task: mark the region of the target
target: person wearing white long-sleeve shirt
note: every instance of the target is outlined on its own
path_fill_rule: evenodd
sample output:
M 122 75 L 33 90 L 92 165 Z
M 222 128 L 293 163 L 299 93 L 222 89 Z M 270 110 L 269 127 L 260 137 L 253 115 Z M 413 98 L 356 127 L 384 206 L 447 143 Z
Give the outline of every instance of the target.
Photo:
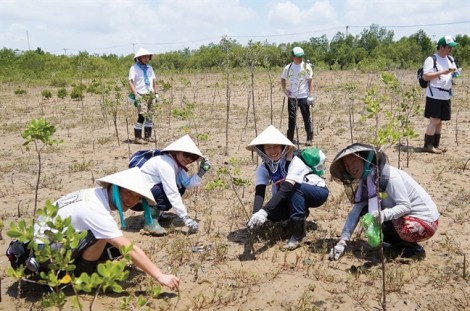
M 173 208 L 178 217 L 180 217 L 188 228 L 190 232 L 196 232 L 198 229 L 198 223 L 189 216 L 186 208 L 183 202 L 182 195 L 186 189 L 189 189 L 200 185 L 203 176 L 210 168 L 210 163 L 208 159 L 205 159 L 201 152 L 187 134 L 162 150 L 162 154 L 151 158 L 142 165 L 141 169 L 147 181 L 148 186 L 151 190 L 157 204 L 153 208 L 154 218 L 152 223 L 144 225 L 144 231 L 154 235 L 162 235 L 166 233 L 164 229 L 159 225 L 158 220 L 161 211 L 167 211 Z M 198 160 L 202 160 L 197 173 L 189 176 L 187 166 Z
M 439 213 L 435 204 L 429 195 L 409 174 L 386 163 L 386 156 L 382 153 L 379 157 L 379 191 L 386 194 L 380 203 L 383 240 L 394 247 L 404 250 L 402 256 L 422 258 L 425 250 L 417 242 L 425 241 L 434 235 L 437 229 L 439 221 Z M 359 180 L 359 185 L 354 195 L 354 203 L 344 225 L 340 240 L 330 253 L 330 259 L 337 260 L 342 254 L 346 245 L 358 223 L 361 216 L 368 212 L 378 217 L 378 201 L 376 185 L 375 152 L 373 146 L 361 144 L 354 144 L 339 152 L 332 164 L 330 170 L 334 179 L 348 183 L 353 180 Z

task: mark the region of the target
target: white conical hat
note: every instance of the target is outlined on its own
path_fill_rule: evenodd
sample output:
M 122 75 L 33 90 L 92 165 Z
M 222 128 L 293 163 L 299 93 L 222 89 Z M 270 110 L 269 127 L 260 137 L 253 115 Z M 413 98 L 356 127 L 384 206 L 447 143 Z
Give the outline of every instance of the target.
M 136 61 L 137 58 L 145 55 L 149 55 L 151 60 L 153 53 L 143 48 L 140 48 L 137 52 L 134 57 L 134 61 Z
M 273 144 L 282 145 L 290 147 L 295 148 L 295 145 L 284 135 L 276 128 L 272 125 L 270 125 L 261 133 L 254 139 L 250 143 L 246 148 L 248 150 L 253 150 L 253 147 L 257 145 Z
M 172 143 L 163 149 L 161 150 L 164 151 L 177 151 L 186 152 L 197 155 L 201 158 L 205 158 L 199 149 L 190 137 L 189 135 L 185 135 Z
M 100 187 L 106 188 L 109 184 L 113 184 L 118 186 L 129 190 L 139 194 L 146 199 L 149 204 L 153 206 L 156 205 L 155 201 L 149 187 L 148 187 L 144 176 L 140 169 L 136 167 L 129 169 L 125 170 L 106 176 L 96 180 L 96 182 Z

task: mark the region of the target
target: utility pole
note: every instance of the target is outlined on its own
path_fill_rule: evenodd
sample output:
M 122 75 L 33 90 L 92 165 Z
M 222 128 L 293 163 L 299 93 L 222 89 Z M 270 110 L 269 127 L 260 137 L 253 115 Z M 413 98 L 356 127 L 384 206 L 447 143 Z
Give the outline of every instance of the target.
M 27 41 L 28 47 L 29 52 L 31 50 L 30 47 L 29 35 L 28 30 L 26 30 Z
M 347 24 L 346 29 L 346 38 L 348 35 L 348 31 L 349 27 Z

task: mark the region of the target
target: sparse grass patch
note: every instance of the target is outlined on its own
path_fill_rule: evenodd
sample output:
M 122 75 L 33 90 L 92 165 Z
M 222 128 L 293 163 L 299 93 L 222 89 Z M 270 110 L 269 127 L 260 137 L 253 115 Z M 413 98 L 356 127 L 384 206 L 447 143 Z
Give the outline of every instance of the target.
M 88 171 L 89 170 L 92 168 L 94 163 L 93 160 L 86 160 L 84 159 L 80 162 L 74 161 L 74 163 L 70 164 L 68 168 L 69 168 L 69 171 L 74 172 Z

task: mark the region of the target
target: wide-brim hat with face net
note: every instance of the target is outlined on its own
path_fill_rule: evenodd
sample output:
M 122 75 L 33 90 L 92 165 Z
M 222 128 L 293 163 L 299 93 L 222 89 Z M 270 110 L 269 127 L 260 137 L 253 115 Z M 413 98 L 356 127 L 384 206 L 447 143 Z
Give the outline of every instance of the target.
M 130 169 L 125 170 L 106 176 L 96 180 L 96 182 L 100 187 L 106 188 L 110 183 L 137 193 L 147 200 L 150 205 L 157 205 L 153 197 L 152 193 L 147 185 L 145 178 L 143 174 L 139 168 L 135 167 Z
M 143 48 L 141 48 L 135 53 L 134 60 L 134 61 L 138 60 L 136 59 L 142 56 L 149 55 L 151 60 L 152 58 L 153 53 Z
M 275 145 L 281 145 L 286 146 L 290 149 L 295 149 L 295 145 L 284 135 L 276 128 L 272 125 L 270 125 L 261 133 L 254 139 L 250 142 L 246 149 L 252 151 L 255 146 L 262 145 L 270 144 Z
M 371 151 L 375 152 L 374 146 L 366 144 L 359 143 L 355 143 L 341 150 L 335 157 L 330 166 L 330 174 L 334 180 L 343 182 L 346 180 L 350 180 L 351 176 L 347 173 L 343 162 L 343 158 L 351 154 L 355 154 L 355 153 L 367 151 Z
M 200 160 L 201 159 L 205 157 L 204 156 L 196 145 L 190 137 L 189 135 L 185 135 L 172 143 L 163 149 L 161 150 L 166 152 L 173 151 L 178 151 L 190 153 L 198 156 Z

